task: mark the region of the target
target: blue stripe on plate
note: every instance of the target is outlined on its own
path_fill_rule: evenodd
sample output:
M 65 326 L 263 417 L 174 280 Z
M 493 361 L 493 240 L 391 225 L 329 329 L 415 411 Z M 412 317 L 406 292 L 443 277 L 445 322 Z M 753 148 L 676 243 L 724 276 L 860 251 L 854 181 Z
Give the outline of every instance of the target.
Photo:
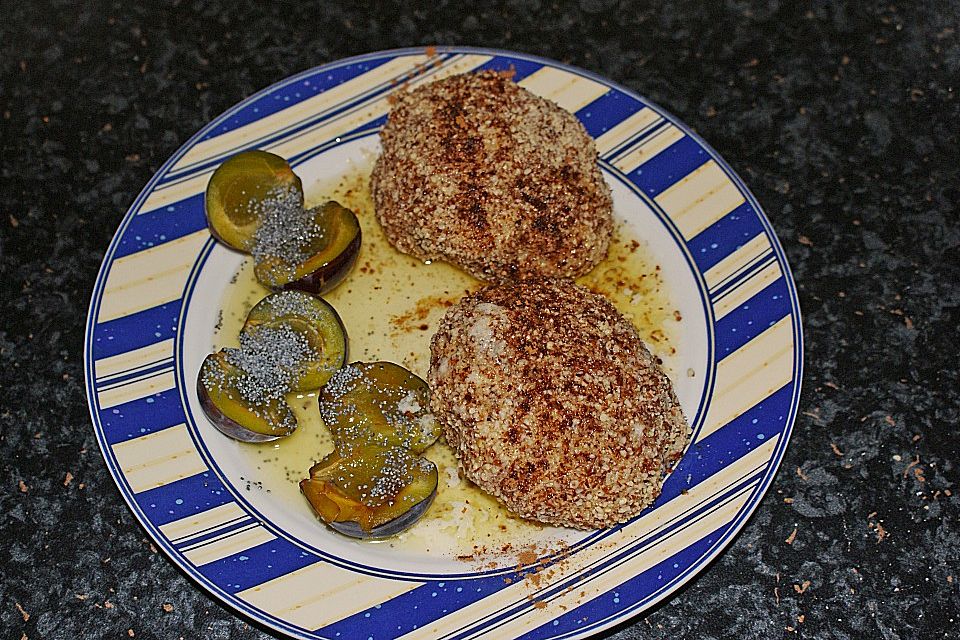
M 277 538 L 241 552 L 198 567 L 199 571 L 207 578 L 231 594 L 250 588 L 320 561 L 318 557 L 282 538 Z
M 781 319 L 790 314 L 790 306 L 789 295 L 785 279 L 781 277 L 766 287 L 742 305 L 716 322 L 715 327 L 716 361 L 720 361 L 747 343 Z
M 130 222 L 117 246 L 115 257 L 120 258 L 176 239 L 206 228 L 204 194 L 201 193 L 159 209 L 149 211 L 133 217 Z
M 716 304 L 772 264 L 777 263 L 777 259 L 771 246 L 767 246 L 760 255 L 755 257 L 745 264 L 740 266 L 737 271 L 714 286 L 710 291 L 710 300 Z
M 386 124 L 387 116 L 385 115 L 366 123 L 352 130 L 342 137 L 347 138 L 352 137 L 362 132 L 378 130 Z
M 655 197 L 705 163 L 711 158 L 692 137 L 684 136 L 630 173 L 628 177 L 650 197 Z
M 96 324 L 93 333 L 91 353 L 94 361 L 116 355 L 163 341 L 174 337 L 182 301 L 177 300 L 165 304 L 109 321 Z
M 702 440 L 691 445 L 678 466 L 668 480 L 664 488 L 666 494 L 668 484 L 680 483 L 682 488 L 688 488 L 719 471 L 763 444 L 772 437 L 783 431 L 790 411 L 792 394 L 795 385 L 792 381 L 723 427 Z
M 532 630 L 522 636 L 526 640 L 540 640 L 548 638 L 560 638 L 582 632 L 584 628 L 613 616 L 619 615 L 621 610 L 626 608 L 662 586 L 667 586 L 694 562 L 710 549 L 714 542 L 719 539 L 730 525 L 728 523 L 680 551 L 626 582 L 588 602 L 579 605 L 576 609 L 564 613 L 557 609 L 558 618 Z M 551 604 L 547 603 L 548 611 Z
M 595 138 L 603 134 L 609 129 L 645 107 L 636 101 L 615 90 L 611 90 L 579 110 L 575 114 L 583 124 L 589 134 Z
M 684 490 L 688 490 L 721 470 L 726 466 L 746 455 L 782 430 L 791 400 L 792 384 L 788 384 L 763 400 L 740 416 L 689 447 L 680 462 L 665 482 L 660 496 L 649 509 L 654 509 L 676 497 Z M 780 420 L 773 423 L 766 418 L 772 412 L 776 412 Z M 717 455 L 722 450 L 722 456 Z
M 537 71 L 541 69 L 544 65 L 532 61 L 506 57 L 502 56 L 496 56 L 476 69 L 479 71 L 484 70 L 507 71 L 514 70 L 513 80 L 517 82 Z
M 645 144 L 648 139 L 660 134 L 662 130 L 672 125 L 668 121 L 661 119 L 645 127 L 638 133 L 617 145 L 605 153 L 601 158 L 605 161 L 612 164 L 625 155 Z
M 502 574 L 468 580 L 432 581 L 374 607 L 317 630 L 317 635 L 327 638 L 337 638 L 398 637 L 492 594 L 508 586 Z M 437 607 L 437 602 L 443 602 L 443 607 Z
M 96 384 L 98 391 L 120 388 L 129 384 L 152 377 L 167 370 L 173 370 L 173 356 L 171 355 L 146 366 L 141 366 L 132 371 L 123 371 L 97 380 Z
M 259 99 L 238 110 L 224 122 L 201 138 L 201 140 L 208 140 L 285 109 L 361 75 L 391 60 L 390 56 L 346 65 L 327 70 L 323 70 L 271 91 L 269 95 Z
M 745 202 L 686 243 L 697 265 L 703 273 L 733 253 L 753 238 L 763 232 L 763 227 L 758 216 L 749 203 Z
M 159 526 L 217 507 L 232 501 L 230 493 L 212 472 L 208 471 L 133 495 L 134 499 L 152 524 Z
M 99 410 L 105 440 L 111 445 L 159 431 L 178 424 L 184 423 L 186 419 L 177 389 L 173 388 L 109 408 Z
M 250 516 L 242 516 L 230 521 L 225 524 L 221 524 L 211 527 L 199 535 L 195 534 L 180 542 L 174 543 L 175 547 L 181 550 L 188 548 L 192 549 L 201 548 L 216 538 L 219 539 L 229 533 L 234 533 L 251 528 L 259 524 Z

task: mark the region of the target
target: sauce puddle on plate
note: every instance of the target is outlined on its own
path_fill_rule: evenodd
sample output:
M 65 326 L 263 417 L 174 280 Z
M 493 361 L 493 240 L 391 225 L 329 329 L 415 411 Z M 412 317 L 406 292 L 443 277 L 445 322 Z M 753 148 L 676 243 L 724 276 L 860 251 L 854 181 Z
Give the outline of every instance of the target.
M 337 309 L 347 330 L 349 342 L 348 362 L 385 360 L 398 363 L 425 379 L 429 367 L 430 339 L 446 309 L 483 284 L 452 265 L 438 262 L 424 263 L 391 247 L 376 219 L 368 184 L 370 166 L 355 166 L 337 182 L 316 186 L 307 192 L 321 194 L 310 206 L 332 198 L 356 212 L 362 227 L 362 245 L 356 265 L 344 282 L 323 297 Z M 442 440 L 424 454 L 438 466 L 439 484 L 436 499 L 424 517 L 400 536 L 380 543 L 403 550 L 472 559 L 567 537 L 564 530 L 538 524 L 515 517 L 491 497 L 458 475 L 455 454 Z M 653 353 L 666 361 L 674 353 L 679 315 L 671 308 L 659 268 L 647 256 L 642 243 L 620 224 L 615 232 L 607 259 L 577 282 L 606 296 L 632 322 Z M 239 447 L 257 477 L 245 478 L 246 483 L 267 489 L 291 483 L 296 486 L 313 464 L 334 449 L 332 438 L 319 417 L 316 393 L 290 395 L 289 400 L 300 424 L 292 436 L 272 443 Z M 214 350 L 237 345 L 237 335 L 250 309 L 269 293 L 254 277 L 252 259 L 248 257 L 223 292 L 221 320 L 214 334 Z M 287 506 L 291 509 L 311 509 L 304 498 Z M 676 377 L 667 365 L 667 374 Z

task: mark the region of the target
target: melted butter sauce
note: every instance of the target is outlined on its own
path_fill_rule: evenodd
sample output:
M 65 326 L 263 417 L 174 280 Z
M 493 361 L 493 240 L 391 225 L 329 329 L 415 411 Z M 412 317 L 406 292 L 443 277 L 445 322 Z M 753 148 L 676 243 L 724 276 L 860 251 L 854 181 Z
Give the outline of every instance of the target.
M 355 268 L 342 284 L 324 296 L 338 311 L 347 330 L 349 343 L 348 361 L 395 361 L 424 378 L 429 367 L 429 342 L 444 312 L 464 295 L 480 288 L 483 283 L 453 266 L 440 262 L 424 263 L 391 247 L 377 221 L 368 185 L 370 166 L 355 166 L 339 180 L 307 191 L 323 195 L 308 205 L 332 198 L 356 212 L 362 228 L 362 246 Z M 436 554 L 470 560 L 536 543 L 549 544 L 562 536 L 563 530 L 520 519 L 459 474 L 453 451 L 441 440 L 423 454 L 439 467 L 439 488 L 433 505 L 420 521 L 398 537 L 381 543 L 406 551 Z M 607 259 L 577 282 L 607 297 L 633 323 L 654 354 L 666 360 L 673 353 L 679 317 L 671 308 L 659 270 L 644 251 L 644 245 L 620 225 L 613 238 Z M 297 483 L 308 475 L 308 469 L 333 449 L 333 439 L 320 419 L 315 392 L 287 396 L 300 426 L 290 437 L 268 444 L 243 446 L 239 449 L 257 475 L 246 480 L 267 489 Z M 214 349 L 237 345 L 237 335 L 250 309 L 270 292 L 254 278 L 252 259 L 247 259 L 223 292 L 221 321 L 214 335 Z M 311 509 L 305 499 L 289 505 L 290 509 Z M 272 491 L 273 496 L 292 495 L 290 491 Z

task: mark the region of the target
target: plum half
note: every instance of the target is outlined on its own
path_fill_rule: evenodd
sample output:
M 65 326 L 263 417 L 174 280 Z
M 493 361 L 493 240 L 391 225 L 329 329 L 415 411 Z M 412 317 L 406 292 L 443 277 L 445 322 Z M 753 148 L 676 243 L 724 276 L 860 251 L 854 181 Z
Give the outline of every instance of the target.
M 402 447 L 384 447 L 376 445 L 365 445 L 354 449 L 348 454 L 336 450 L 310 469 L 310 477 L 300 482 L 301 491 L 320 518 L 338 532 L 354 537 L 367 538 L 390 537 L 407 528 L 423 516 L 436 494 L 438 481 L 437 469 L 434 464 Z
M 251 310 L 239 335 L 240 348 L 227 348 L 206 357 L 199 371 L 197 385 L 201 406 L 213 425 L 224 434 L 244 442 L 263 442 L 290 435 L 297 427 L 296 417 L 286 401 L 287 393 L 319 389 L 346 360 L 347 344 L 346 332 L 336 310 L 323 300 L 299 291 L 285 291 L 268 295 Z
M 256 278 L 264 285 L 274 289 L 302 290 L 311 293 L 320 294 L 330 290 L 343 280 L 355 264 L 361 243 L 361 228 L 355 214 L 335 201 L 329 201 L 307 211 L 310 227 L 301 232 L 303 243 L 295 251 L 288 248 L 275 249 L 267 239 L 266 226 L 258 235 L 259 243 L 254 249 Z M 284 227 L 276 233 L 290 234 L 290 225 L 288 220 Z
M 239 153 L 229 158 L 214 171 L 205 193 L 205 206 L 208 225 L 214 237 L 232 248 L 249 253 L 253 247 L 254 237 L 261 221 L 260 204 L 273 192 L 284 191 L 294 194 L 294 198 L 303 207 L 303 195 L 302 182 L 283 158 L 265 151 L 255 150 Z
M 356 362 L 338 371 L 320 391 L 319 404 L 321 416 L 333 435 L 338 447 L 346 449 L 367 444 L 404 447 L 417 454 L 421 453 L 439 438 L 440 428 L 429 408 L 429 388 L 425 381 L 399 365 L 389 362 Z
M 238 153 L 219 166 L 206 186 L 205 205 L 208 225 L 215 238 L 232 248 L 254 256 L 256 278 L 265 286 L 274 290 L 293 289 L 319 294 L 330 290 L 344 279 L 356 262 L 361 243 L 361 228 L 355 213 L 334 201 L 305 210 L 302 182 L 283 158 L 268 152 L 256 150 Z
M 266 442 L 290 435 L 297 427 L 296 417 L 282 398 L 273 398 L 255 403 L 246 398 L 243 390 L 247 373 L 229 361 L 228 352 L 222 351 L 206 356 L 197 379 L 197 388 L 201 406 L 215 428 L 229 437 L 246 442 Z
M 242 328 L 242 333 L 255 338 L 258 332 L 283 326 L 287 326 L 304 338 L 316 357 L 298 364 L 295 378 L 289 391 L 309 391 L 318 389 L 324 385 L 336 371 L 342 367 L 347 357 L 347 333 L 339 314 L 331 305 L 321 298 L 299 291 L 285 291 L 272 294 L 264 298 L 251 309 Z

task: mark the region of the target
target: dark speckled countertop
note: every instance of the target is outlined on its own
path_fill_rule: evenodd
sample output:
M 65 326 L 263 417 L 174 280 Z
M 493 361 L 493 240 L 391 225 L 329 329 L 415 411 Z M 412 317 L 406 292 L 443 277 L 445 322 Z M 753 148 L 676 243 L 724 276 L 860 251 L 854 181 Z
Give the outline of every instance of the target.
M 732 546 L 692 583 L 657 609 L 614 630 L 613 638 L 953 638 L 960 616 L 960 527 L 957 424 L 960 419 L 960 3 L 848 1 L 672 2 L 656 8 L 606 0 L 575 3 L 513 2 L 497 7 L 436 1 L 423 10 L 355 6 L 361 3 L 157 2 L 144 9 L 109 2 L 5 2 L 0 23 L 0 301 L 0 540 L 0 626 L 3 638 L 262 638 L 268 635 L 207 597 L 154 548 L 121 499 L 99 453 L 87 411 L 82 378 L 83 326 L 98 264 L 125 210 L 162 161 L 207 121 L 245 96 L 292 73 L 342 57 L 378 49 L 436 43 L 485 45 L 541 54 L 603 74 L 646 95 L 691 125 L 729 161 L 762 202 L 785 248 L 799 288 L 806 338 L 806 370 L 801 409 L 790 448 L 769 494 Z

